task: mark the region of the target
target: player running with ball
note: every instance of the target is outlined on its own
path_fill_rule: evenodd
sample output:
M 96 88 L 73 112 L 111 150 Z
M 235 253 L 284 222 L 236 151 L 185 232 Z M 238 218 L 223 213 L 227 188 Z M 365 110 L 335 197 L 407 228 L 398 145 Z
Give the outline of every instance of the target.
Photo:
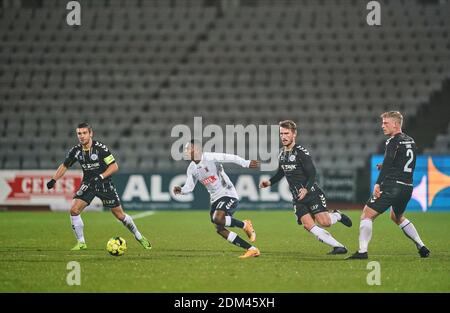
M 239 197 L 233 184 L 223 169 L 222 163 L 232 163 L 248 168 L 258 168 L 260 163 L 256 160 L 246 160 L 235 155 L 220 153 L 214 153 L 202 152 L 201 143 L 193 140 L 186 144 L 185 151 L 186 157 L 192 161 L 187 169 L 187 180 L 183 187 L 175 186 L 173 190 L 174 194 L 187 194 L 193 191 L 198 180 L 203 184 L 210 194 L 211 208 L 210 212 L 211 222 L 215 224 L 216 230 L 218 234 L 231 243 L 242 248 L 246 249 L 246 253 L 238 258 L 258 257 L 260 253 L 259 249 L 239 237 L 235 232 L 230 231 L 225 227 L 235 227 L 242 228 L 249 238 L 252 243 L 256 240 L 256 234 L 250 220 L 240 221 L 232 216 L 238 208 L 239 201 Z
M 76 130 L 79 144 L 71 148 L 62 164 L 61 164 L 52 178 L 47 184 L 48 189 L 54 188 L 57 180 L 64 176 L 68 168 L 78 161 L 82 167 L 83 173 L 83 178 L 82 183 L 74 198 L 70 211 L 72 226 L 78 243 L 70 250 L 83 250 L 87 249 L 83 230 L 84 224 L 80 215 L 84 208 L 88 206 L 95 196 L 100 197 L 105 208 L 110 208 L 115 217 L 123 223 L 133 234 L 138 242 L 146 249 L 151 249 L 151 244 L 138 230 L 132 218 L 123 211 L 118 194 L 111 179 L 111 175 L 118 171 L 118 166 L 115 161 L 114 157 L 106 146 L 100 142 L 93 140 L 93 131 L 90 125 L 86 123 L 80 123 Z

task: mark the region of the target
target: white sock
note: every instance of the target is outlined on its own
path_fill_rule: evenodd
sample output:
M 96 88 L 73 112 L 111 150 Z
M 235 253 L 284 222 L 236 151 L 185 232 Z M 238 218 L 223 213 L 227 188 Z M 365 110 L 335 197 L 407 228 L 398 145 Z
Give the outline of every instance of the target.
M 334 213 L 329 213 L 330 218 L 331 222 L 331 226 L 332 225 L 336 223 L 341 220 L 341 214 L 337 212 L 332 212 Z
M 360 225 L 359 244 L 359 251 L 360 253 L 364 253 L 368 251 L 368 245 L 371 239 L 372 233 L 372 224 L 373 224 L 371 219 L 364 219 L 360 221 Z
M 227 227 L 231 226 L 231 222 L 232 220 L 231 216 L 225 216 L 225 226 Z
M 84 224 L 80 215 L 74 216 L 71 215 L 71 220 L 72 228 L 74 232 L 76 238 L 78 242 L 83 243 L 85 243 L 84 233 L 83 232 Z
M 309 230 L 309 231 L 316 236 L 317 239 L 322 242 L 331 246 L 332 247 L 345 247 L 335 239 L 334 239 L 330 233 L 316 225 Z
M 231 231 L 230 230 L 228 237 L 227 236 L 227 241 L 229 241 L 230 243 L 234 243 L 233 242 L 237 236 L 237 234 Z
M 122 222 L 134 235 L 137 240 L 143 239 L 141 234 L 138 230 L 132 218 L 127 214 L 125 214 L 125 217 L 123 221 Z
M 399 226 L 403 231 L 407 237 L 411 239 L 416 245 L 418 249 L 419 249 L 424 246 L 424 244 L 421 239 L 417 231 L 412 222 L 411 222 L 407 219 L 405 219 Z

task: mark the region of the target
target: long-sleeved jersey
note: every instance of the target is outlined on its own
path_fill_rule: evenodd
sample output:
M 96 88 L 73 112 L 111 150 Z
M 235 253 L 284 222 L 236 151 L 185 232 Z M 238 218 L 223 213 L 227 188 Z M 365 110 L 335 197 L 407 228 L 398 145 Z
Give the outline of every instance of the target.
M 290 151 L 286 151 L 282 148 L 278 158 L 279 158 L 279 167 L 277 172 L 270 180 L 271 184 L 274 185 L 284 177 L 286 177 L 291 192 L 294 200 L 296 200 L 298 196 L 298 192 L 300 188 L 307 188 L 308 193 L 304 200 L 308 199 L 310 194 L 320 190 L 316 182 L 316 170 L 309 152 L 308 150 L 300 145 L 296 145 Z
M 88 181 L 92 176 L 98 175 L 102 173 L 107 169 L 110 164 L 115 163 L 115 160 L 109 149 L 102 143 L 98 141 L 94 140 L 90 149 L 88 150 L 84 150 L 81 144 L 76 145 L 69 150 L 63 163 L 67 168 L 71 167 L 74 163 L 78 161 L 82 167 L 83 173 L 83 181 Z M 111 180 L 109 176 L 106 180 L 107 181 Z
M 222 163 L 234 163 L 244 167 L 249 167 L 250 161 L 235 155 L 220 153 L 215 153 L 203 152 L 200 163 L 191 162 L 187 169 L 187 178 L 185 183 L 181 190 L 182 195 L 192 192 L 197 182 L 200 181 L 206 188 L 210 195 L 211 204 L 222 197 L 227 196 L 239 199 L 239 197 L 233 184 L 223 169 Z
M 416 161 L 416 145 L 414 139 L 403 133 L 399 133 L 394 136 L 389 138 L 386 142 L 385 154 L 383 164 L 376 183 L 379 184 L 386 180 L 390 180 L 409 185 L 413 183 L 413 177 Z

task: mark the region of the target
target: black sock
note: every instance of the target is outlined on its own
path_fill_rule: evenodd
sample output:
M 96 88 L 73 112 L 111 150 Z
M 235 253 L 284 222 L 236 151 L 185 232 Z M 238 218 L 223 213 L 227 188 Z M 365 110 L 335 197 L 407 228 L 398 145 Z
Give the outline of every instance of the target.
M 247 242 L 238 236 L 236 236 L 236 238 L 231 242 L 235 245 L 239 247 L 241 247 L 247 250 L 252 246 Z
M 236 219 L 235 218 L 231 218 L 231 222 L 230 227 L 234 227 L 243 228 L 244 226 L 244 222 Z

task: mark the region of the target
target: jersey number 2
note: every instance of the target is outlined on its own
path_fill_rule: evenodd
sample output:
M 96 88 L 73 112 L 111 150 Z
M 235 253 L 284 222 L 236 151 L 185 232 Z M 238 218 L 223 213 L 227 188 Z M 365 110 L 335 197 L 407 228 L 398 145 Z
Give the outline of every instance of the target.
M 411 158 L 407 161 L 404 167 L 404 172 L 412 173 L 412 168 L 409 167 L 409 166 L 413 160 L 414 156 L 412 149 L 407 149 L 406 152 L 406 156 Z

